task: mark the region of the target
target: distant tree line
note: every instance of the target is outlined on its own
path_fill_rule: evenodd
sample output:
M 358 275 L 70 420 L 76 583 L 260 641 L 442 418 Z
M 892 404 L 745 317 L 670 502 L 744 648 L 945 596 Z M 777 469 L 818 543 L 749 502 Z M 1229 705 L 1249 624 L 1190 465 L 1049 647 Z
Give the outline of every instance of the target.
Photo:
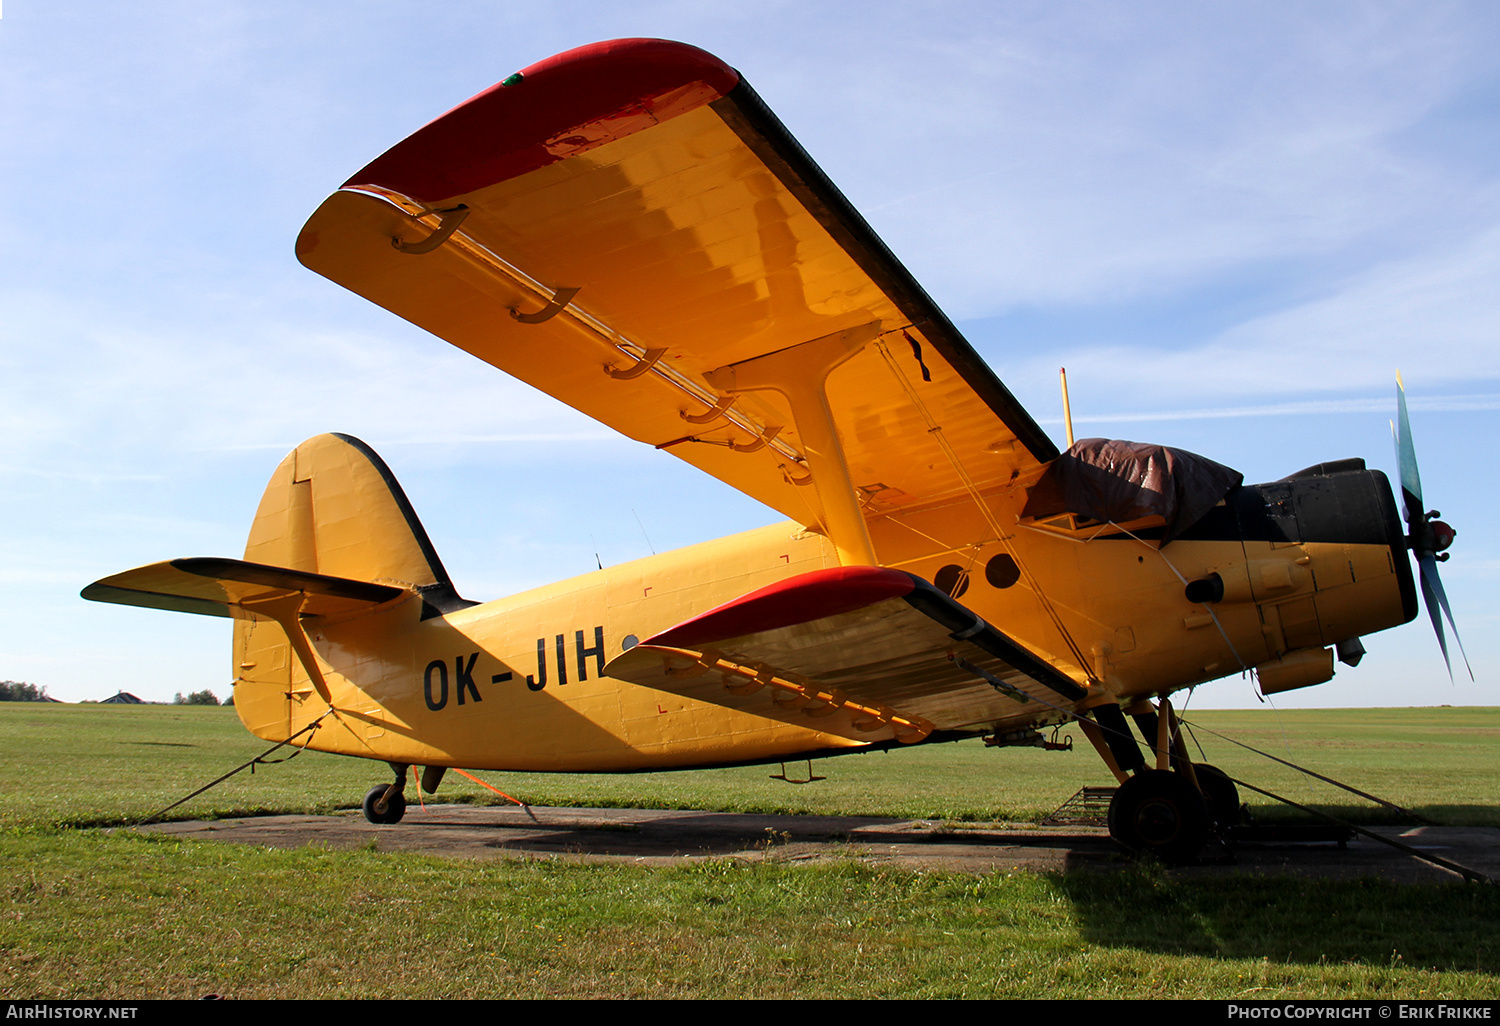
M 0 701 L 35 702 L 48 700 L 45 686 L 40 687 L 31 683 L 6 680 L 0 683 Z
M 0 682 L 0 702 L 41 702 L 52 701 L 48 695 L 46 687 L 24 682 L 6 680 Z M 193 705 L 216 706 L 222 704 L 211 690 L 205 689 L 184 696 L 181 692 L 176 694 L 172 704 L 181 705 Z M 233 705 L 232 695 L 223 705 Z M 139 701 L 131 696 L 130 702 Z M 95 700 L 84 700 L 91 703 Z

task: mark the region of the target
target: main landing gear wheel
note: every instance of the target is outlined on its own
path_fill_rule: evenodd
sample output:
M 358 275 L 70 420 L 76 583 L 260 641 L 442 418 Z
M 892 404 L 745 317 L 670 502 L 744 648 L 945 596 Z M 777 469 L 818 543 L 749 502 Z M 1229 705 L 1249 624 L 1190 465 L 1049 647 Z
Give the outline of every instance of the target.
M 371 824 L 388 825 L 399 823 L 402 819 L 406 810 L 406 801 L 403 793 L 397 789 L 385 802 L 383 811 L 378 811 L 378 807 L 391 786 L 383 784 L 372 788 L 365 796 L 363 802 L 363 810 L 365 817 Z
M 1239 824 L 1241 817 L 1241 804 L 1236 785 L 1223 771 L 1212 765 L 1195 763 L 1193 767 L 1199 783 L 1207 799 L 1210 822 L 1215 829 L 1224 829 Z
M 1145 770 L 1134 775 L 1118 789 L 1109 809 L 1108 820 L 1111 836 L 1119 844 L 1134 851 L 1151 853 L 1169 864 L 1186 862 L 1196 856 L 1207 840 L 1210 820 L 1208 806 L 1202 795 L 1185 777 L 1173 772 L 1158 770 Z

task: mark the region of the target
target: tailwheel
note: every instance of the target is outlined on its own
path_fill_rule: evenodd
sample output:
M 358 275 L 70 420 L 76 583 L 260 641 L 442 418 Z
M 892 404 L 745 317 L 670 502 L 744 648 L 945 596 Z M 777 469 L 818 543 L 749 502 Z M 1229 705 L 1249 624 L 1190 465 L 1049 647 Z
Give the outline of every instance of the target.
M 1240 824 L 1242 808 L 1236 785 L 1223 771 L 1209 764 L 1194 764 L 1193 768 L 1199 784 L 1207 800 L 1208 812 L 1211 825 L 1215 830 L 1222 830 Z
M 1125 781 L 1118 789 L 1109 809 L 1108 820 L 1111 837 L 1118 843 L 1133 851 L 1151 853 L 1167 863 L 1183 863 L 1195 857 L 1208 839 L 1210 820 L 1209 807 L 1202 794 L 1185 777 L 1173 772 L 1161 770 L 1143 770 Z
M 401 822 L 406 810 L 406 802 L 403 791 L 399 789 L 399 785 L 377 785 L 368 791 L 363 800 L 363 810 L 365 817 L 370 823 L 380 825 L 391 825 Z

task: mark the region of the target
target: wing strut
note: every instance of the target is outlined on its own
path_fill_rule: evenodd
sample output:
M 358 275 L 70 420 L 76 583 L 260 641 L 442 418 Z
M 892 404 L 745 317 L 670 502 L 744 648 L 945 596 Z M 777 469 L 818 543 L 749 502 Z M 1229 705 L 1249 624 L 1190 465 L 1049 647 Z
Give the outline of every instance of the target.
M 929 434 L 935 439 L 979 511 L 995 534 L 997 540 L 1012 557 L 1030 589 L 1058 631 L 1080 667 L 1092 683 L 1098 680 L 1088 659 L 1031 573 L 1028 565 L 1003 528 L 945 435 L 940 425 L 890 352 L 883 339 L 877 339 L 876 347 L 904 391 L 927 425 Z
M 332 708 L 331 692 L 322 672 L 310 641 L 301 623 L 300 614 L 308 596 L 299 592 L 268 598 L 243 600 L 239 605 L 251 612 L 265 615 L 279 624 L 320 697 Z
M 828 375 L 880 334 L 879 320 L 759 357 L 718 368 L 703 376 L 713 387 L 730 394 L 758 390 L 774 390 L 784 395 L 789 403 L 824 514 L 825 527 L 843 566 L 878 564 L 830 410 L 825 386 Z M 769 431 L 754 448 L 758 449 L 773 437 Z

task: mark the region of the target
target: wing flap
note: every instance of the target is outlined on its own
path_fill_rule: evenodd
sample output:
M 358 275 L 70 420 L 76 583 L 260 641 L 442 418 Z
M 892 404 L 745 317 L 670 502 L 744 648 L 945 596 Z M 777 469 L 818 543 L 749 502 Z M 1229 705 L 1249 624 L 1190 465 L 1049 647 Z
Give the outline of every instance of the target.
M 255 617 L 255 605 L 302 593 L 301 614 L 333 617 L 355 614 L 409 594 L 406 589 L 224 558 L 198 557 L 156 563 L 104 578 L 82 589 L 83 599 L 223 617 Z
M 1083 696 L 1078 685 L 929 584 L 901 571 L 862 566 L 813 571 L 752 593 L 652 637 L 607 664 L 607 675 L 681 696 L 828 732 L 860 741 L 920 741 L 935 731 L 982 732 L 1045 705 L 1059 705 Z

